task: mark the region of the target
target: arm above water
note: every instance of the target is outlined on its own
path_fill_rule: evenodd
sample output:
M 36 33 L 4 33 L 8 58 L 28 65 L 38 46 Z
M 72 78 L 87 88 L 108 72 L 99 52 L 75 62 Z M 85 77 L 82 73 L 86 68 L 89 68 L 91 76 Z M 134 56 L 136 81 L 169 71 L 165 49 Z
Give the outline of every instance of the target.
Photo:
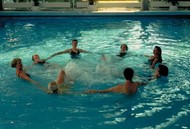
M 28 81 L 30 82 L 43 91 L 47 93 L 48 91 L 48 89 L 47 88 L 43 86 L 39 83 L 38 82 L 31 79 Z
M 158 58 L 155 58 L 153 61 L 151 66 L 150 66 L 153 70 L 155 66 L 155 65 L 158 61 Z
M 91 52 L 81 49 L 77 49 L 81 52 L 84 53 L 91 53 Z
M 58 89 L 60 90 L 62 85 L 63 85 L 65 77 L 65 71 L 63 70 L 61 70 L 58 75 L 57 78 L 56 83 L 57 81 Z
M 151 56 L 149 55 L 143 55 L 146 57 L 151 58 Z
M 107 89 L 101 90 L 89 90 L 83 93 L 91 94 L 94 93 L 107 93 L 112 92 L 121 93 L 126 92 L 122 90 L 124 89 L 122 84 L 118 84 L 120 85 L 117 85 L 113 87 Z
M 142 86 L 147 85 L 149 83 L 145 82 L 135 82 L 139 88 L 139 86 Z
M 43 61 L 47 61 L 48 60 L 55 56 L 62 54 L 69 53 L 70 51 L 70 49 L 66 49 L 68 50 L 61 51 L 53 54 L 47 58 L 45 59 L 43 59 Z
M 25 80 L 30 81 L 32 79 L 29 77 L 30 76 L 25 73 L 26 72 L 21 71 L 23 72 L 19 72 L 17 75 L 18 77 Z

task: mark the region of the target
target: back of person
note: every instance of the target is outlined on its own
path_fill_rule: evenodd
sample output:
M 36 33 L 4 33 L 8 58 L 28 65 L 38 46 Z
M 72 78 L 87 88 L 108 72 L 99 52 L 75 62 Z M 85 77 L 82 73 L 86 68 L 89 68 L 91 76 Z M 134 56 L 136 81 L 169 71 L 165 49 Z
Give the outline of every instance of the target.
M 125 86 L 126 88 L 127 94 L 133 94 L 137 92 L 138 86 L 136 83 L 126 82 Z
M 126 80 L 125 84 L 120 84 L 107 89 L 101 90 L 90 90 L 83 93 L 106 93 L 110 92 L 121 93 L 128 94 L 132 94 L 136 93 L 139 86 L 141 85 L 145 85 L 147 83 L 139 82 L 133 82 L 132 80 L 134 73 L 133 69 L 129 68 L 126 68 L 123 73 Z

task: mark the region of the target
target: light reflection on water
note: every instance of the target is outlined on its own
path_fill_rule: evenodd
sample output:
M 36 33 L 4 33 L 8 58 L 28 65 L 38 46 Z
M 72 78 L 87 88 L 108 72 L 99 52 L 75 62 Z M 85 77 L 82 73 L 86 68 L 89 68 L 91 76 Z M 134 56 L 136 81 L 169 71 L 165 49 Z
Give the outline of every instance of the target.
M 63 128 L 67 129 L 84 128 L 92 129 L 97 128 L 103 129 L 108 128 L 132 128 L 151 128 L 190 128 L 189 122 L 184 122 L 190 118 L 189 93 L 190 95 L 189 69 L 190 59 L 189 61 L 190 36 L 189 32 L 190 28 L 189 19 L 173 19 L 123 18 L 100 18 L 95 20 L 90 18 L 54 18 L 39 19 L 31 18 L 28 19 L 21 18 L 12 20 L 6 19 L 1 19 L 0 22 L 4 27 L 0 29 L 0 47 L 1 71 L 0 78 L 1 82 L 0 93 L 1 100 L 0 123 L 0 128 L 51 128 Z M 169 78 L 156 81 L 151 81 L 146 87 L 141 87 L 136 95 L 132 96 L 128 96 L 117 94 L 75 95 L 49 95 L 45 93 L 28 83 L 15 77 L 15 70 L 10 67 L 10 61 L 15 57 L 21 57 L 25 66 L 32 64 L 31 55 L 35 53 L 40 54 L 41 58 L 45 58 L 51 54 L 71 47 L 71 40 L 75 38 L 79 40 L 79 48 L 91 51 L 94 53 L 105 53 L 108 62 L 104 63 L 101 62 L 101 54 L 82 54 L 81 60 L 71 60 L 68 54 L 58 56 L 50 60 L 49 59 L 50 67 L 36 66 L 29 70 L 32 77 L 46 86 L 48 82 L 55 79 L 59 69 L 57 66 L 66 67 L 77 80 L 71 88 L 72 91 L 82 91 L 90 89 L 103 89 L 123 82 L 122 71 L 125 67 L 132 67 L 135 71 L 135 76 L 134 80 L 142 80 L 154 73 L 146 65 L 147 59 L 141 56 L 145 54 L 152 54 L 153 47 L 156 45 L 162 48 L 164 62 L 169 68 Z M 123 59 L 119 59 L 114 56 L 118 53 L 120 43 L 127 43 L 129 50 L 128 58 Z

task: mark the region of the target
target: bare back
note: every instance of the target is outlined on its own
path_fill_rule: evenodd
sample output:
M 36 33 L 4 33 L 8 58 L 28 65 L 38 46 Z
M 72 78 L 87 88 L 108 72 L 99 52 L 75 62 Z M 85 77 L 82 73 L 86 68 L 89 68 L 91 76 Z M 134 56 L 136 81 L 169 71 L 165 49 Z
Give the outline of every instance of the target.
M 125 83 L 126 93 L 129 94 L 133 94 L 137 92 L 138 88 L 138 86 L 141 84 L 138 82 L 132 82 L 128 81 Z
M 120 93 L 129 94 L 133 94 L 137 92 L 138 87 L 142 84 L 144 83 L 136 82 L 127 81 L 123 84 L 120 84 L 110 88 L 103 90 L 91 90 L 86 93 L 102 93 L 113 92 Z

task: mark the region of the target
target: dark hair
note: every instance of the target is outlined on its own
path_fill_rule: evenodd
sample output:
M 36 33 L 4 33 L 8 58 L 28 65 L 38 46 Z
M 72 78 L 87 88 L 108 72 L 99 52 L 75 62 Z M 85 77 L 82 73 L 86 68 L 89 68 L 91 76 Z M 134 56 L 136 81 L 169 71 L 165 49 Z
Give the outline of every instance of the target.
M 123 73 L 126 80 L 132 81 L 132 80 L 134 73 L 133 69 L 131 68 L 125 68 L 124 72 Z
M 32 59 L 34 62 L 34 56 L 36 55 L 32 55 Z
M 162 63 L 162 51 L 160 47 L 159 46 L 155 46 L 155 47 L 158 51 L 158 58 L 160 63 Z
M 77 39 L 73 39 L 72 42 L 74 41 L 78 43 L 78 40 Z
M 169 71 L 167 66 L 161 64 L 158 66 L 159 70 L 159 74 L 162 76 L 168 76 Z
M 121 44 L 120 49 L 122 46 L 123 45 L 127 48 L 125 49 L 128 50 L 128 46 L 126 44 Z

